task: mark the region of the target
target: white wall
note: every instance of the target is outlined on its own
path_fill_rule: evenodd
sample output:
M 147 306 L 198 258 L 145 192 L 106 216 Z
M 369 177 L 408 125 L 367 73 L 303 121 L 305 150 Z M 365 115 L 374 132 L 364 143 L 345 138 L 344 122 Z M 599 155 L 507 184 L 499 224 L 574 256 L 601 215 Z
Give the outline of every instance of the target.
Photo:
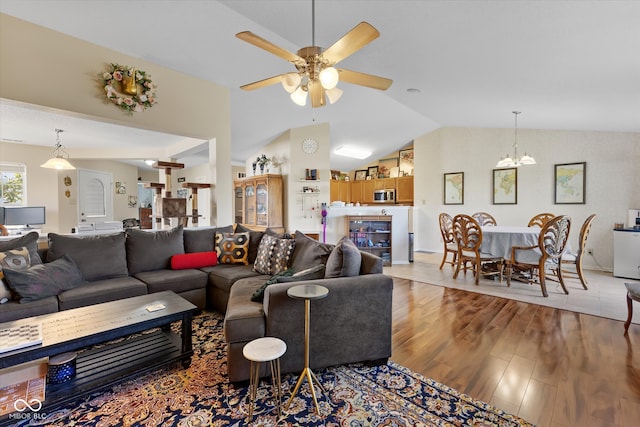
M 442 252 L 442 243 L 438 226 L 438 213 L 445 212 L 452 214 L 486 211 L 495 216 L 499 224 L 512 225 L 526 225 L 532 216 L 540 212 L 570 215 L 572 219 L 571 245 L 576 249 L 579 230 L 586 217 L 593 213 L 597 215 L 586 245 L 594 250 L 594 257 L 585 258 L 585 266 L 610 270 L 613 264 L 612 229 L 615 222 L 625 222 L 628 209 L 640 208 L 640 133 L 630 133 L 539 130 L 518 129 L 519 154 L 526 151 L 536 159 L 537 164 L 518 168 L 518 205 L 492 205 L 492 172 L 498 159 L 513 150 L 513 129 L 442 128 L 414 140 L 415 169 L 414 210 L 415 245 L 417 250 Z M 554 205 L 554 164 L 586 162 L 586 203 L 578 205 Z M 464 172 L 464 205 L 443 205 L 443 173 Z

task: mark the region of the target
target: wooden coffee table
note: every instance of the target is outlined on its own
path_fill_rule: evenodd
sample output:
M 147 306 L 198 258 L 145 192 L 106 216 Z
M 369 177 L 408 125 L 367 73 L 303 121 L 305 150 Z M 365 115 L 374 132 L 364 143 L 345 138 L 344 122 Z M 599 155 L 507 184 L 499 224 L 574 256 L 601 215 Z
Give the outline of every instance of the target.
M 197 307 L 173 292 L 167 291 L 43 315 L 0 324 L 0 328 L 37 322 L 42 322 L 42 344 L 0 354 L 0 369 L 62 353 L 76 351 L 119 338 L 123 339 L 79 352 L 76 363 L 77 371 L 75 378 L 63 384 L 47 384 L 44 407 L 51 408 L 74 400 L 81 396 L 109 386 L 123 380 L 180 360 L 184 366 L 188 368 L 193 354 L 192 343 L 192 317 Z M 174 321 L 181 321 L 181 336 L 172 332 L 169 326 Z M 159 329 L 130 337 L 130 335 L 154 329 Z

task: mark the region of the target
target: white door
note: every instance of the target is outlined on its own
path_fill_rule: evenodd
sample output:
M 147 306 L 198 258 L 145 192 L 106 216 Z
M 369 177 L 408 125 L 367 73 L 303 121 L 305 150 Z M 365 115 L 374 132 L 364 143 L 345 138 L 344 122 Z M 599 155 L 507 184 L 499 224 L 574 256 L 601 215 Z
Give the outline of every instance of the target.
M 80 224 L 91 224 L 100 223 L 113 220 L 113 182 L 112 173 L 82 169 L 78 169 L 79 190 L 78 205 L 78 216 Z

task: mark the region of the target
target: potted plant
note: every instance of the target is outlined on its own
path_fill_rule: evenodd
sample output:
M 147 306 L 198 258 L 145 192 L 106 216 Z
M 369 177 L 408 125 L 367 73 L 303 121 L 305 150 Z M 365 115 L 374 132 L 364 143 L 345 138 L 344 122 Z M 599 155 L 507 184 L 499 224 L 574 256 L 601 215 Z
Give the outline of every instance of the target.
M 271 160 L 263 154 L 257 158 L 256 161 L 260 168 L 260 173 L 264 175 L 264 168 L 269 165 L 271 162 Z

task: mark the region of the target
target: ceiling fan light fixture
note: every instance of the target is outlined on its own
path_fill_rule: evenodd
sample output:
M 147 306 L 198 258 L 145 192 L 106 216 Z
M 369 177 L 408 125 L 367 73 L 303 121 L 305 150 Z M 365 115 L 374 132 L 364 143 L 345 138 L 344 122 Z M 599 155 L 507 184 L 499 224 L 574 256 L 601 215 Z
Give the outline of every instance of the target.
M 353 158 L 361 160 L 367 158 L 372 155 L 372 152 L 368 150 L 362 148 L 350 146 L 340 146 L 334 150 L 334 153 L 341 156 Z
M 64 158 L 69 156 L 64 149 L 60 141 L 60 133 L 65 131 L 61 129 L 55 129 L 56 135 L 56 141 L 55 148 L 53 153 L 53 157 L 48 160 L 40 166 L 44 168 L 62 170 L 72 170 L 76 169 L 69 161 Z
M 292 93 L 299 87 L 301 82 L 301 78 L 300 74 L 292 72 L 293 73 L 287 73 L 282 76 L 282 86 L 288 93 Z
M 344 91 L 339 88 L 335 87 L 334 88 L 326 90 L 325 92 L 330 103 L 331 104 L 332 104 L 338 101 L 341 97 Z
M 335 88 L 338 83 L 339 79 L 339 73 L 335 68 L 331 66 L 323 69 L 319 74 L 319 79 L 321 84 L 324 89 L 329 90 Z
M 304 106 L 306 105 L 307 95 L 307 91 L 305 91 L 300 85 L 290 96 L 291 100 L 296 104 L 300 106 Z

